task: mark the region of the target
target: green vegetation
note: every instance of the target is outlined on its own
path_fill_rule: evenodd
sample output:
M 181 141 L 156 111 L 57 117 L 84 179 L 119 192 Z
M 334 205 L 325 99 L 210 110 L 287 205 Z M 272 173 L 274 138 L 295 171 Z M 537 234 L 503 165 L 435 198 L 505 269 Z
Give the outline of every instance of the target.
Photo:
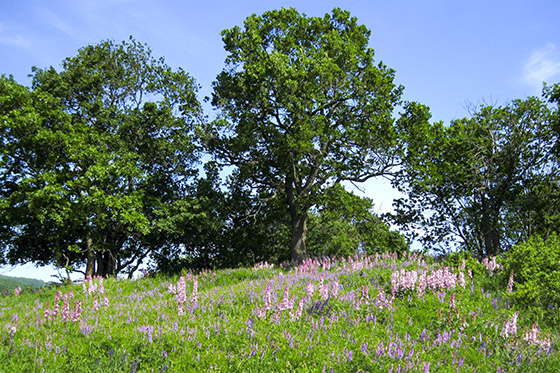
M 511 296 L 514 302 L 519 306 L 535 314 L 538 319 L 552 320 L 560 323 L 559 307 L 560 303 L 560 239 L 557 234 L 544 239 L 536 235 L 527 241 L 515 246 L 504 258 L 504 275 L 508 279 L 513 278 L 514 284 Z M 506 283 L 506 278 L 502 281 Z
M 24 293 L 0 298 L 0 356 L 3 370 L 13 372 L 36 371 L 109 372 L 294 371 L 454 371 L 526 371 L 555 372 L 560 368 L 560 355 L 557 350 L 558 331 L 553 325 L 539 322 L 523 311 L 510 305 L 508 292 L 500 283 L 501 269 L 492 267 L 493 259 L 485 260 L 485 271 L 471 278 L 472 270 L 462 262 L 457 266 L 435 263 L 432 258 L 413 252 L 400 259 L 394 254 L 303 261 L 301 265 L 288 270 L 262 263 L 252 268 L 207 271 L 197 274 L 185 273 L 179 277 L 148 276 L 135 281 L 130 280 L 94 278 L 81 284 L 49 289 L 36 294 Z M 480 285 L 494 282 L 497 291 L 491 293 Z

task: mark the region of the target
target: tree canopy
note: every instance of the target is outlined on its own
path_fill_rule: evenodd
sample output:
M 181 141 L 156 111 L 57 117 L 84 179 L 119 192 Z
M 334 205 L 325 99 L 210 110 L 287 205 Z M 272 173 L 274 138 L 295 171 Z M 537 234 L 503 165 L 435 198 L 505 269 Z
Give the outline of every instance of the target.
M 32 90 L 26 89 L 5 76 L 0 82 L 0 123 L 2 134 L 2 162 L 0 166 L 2 189 L 2 237 L 6 258 L 11 263 L 21 263 L 30 260 L 38 263 L 74 267 L 86 263 L 86 274 L 113 275 L 130 266 L 138 265 L 157 244 L 159 221 L 179 204 L 184 205 L 189 180 L 197 173 L 192 164 L 197 161 L 192 141 L 193 119 L 199 111 L 194 80 L 182 70 L 173 71 L 161 59 L 155 60 L 147 47 L 132 40 L 118 44 L 109 40 L 80 49 L 77 56 L 63 60 L 61 71 L 34 68 Z

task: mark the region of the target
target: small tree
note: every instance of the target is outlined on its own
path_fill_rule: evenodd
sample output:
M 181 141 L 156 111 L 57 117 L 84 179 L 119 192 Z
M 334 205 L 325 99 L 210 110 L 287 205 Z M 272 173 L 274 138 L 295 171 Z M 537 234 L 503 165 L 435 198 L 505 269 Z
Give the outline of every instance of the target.
M 396 202 L 397 212 L 397 223 L 409 228 L 410 232 L 423 232 L 423 241 L 429 247 L 446 249 L 450 243 L 459 241 L 466 249 L 480 256 L 494 255 L 527 237 L 535 227 L 536 220 L 531 218 L 532 213 L 540 214 L 536 204 L 526 202 L 543 197 L 542 191 L 547 190 L 545 186 L 555 179 L 557 167 L 551 156 L 552 141 L 551 133 L 550 110 L 544 102 L 536 98 L 517 100 L 504 107 L 485 106 L 481 108 L 468 119 L 455 120 L 447 128 L 441 123 L 429 124 L 429 113 L 425 107 L 414 105 L 408 110 L 410 116 L 401 120 L 402 135 L 405 161 L 400 177 L 395 179 L 395 186 L 408 196 Z M 407 124 L 410 119 L 425 124 L 412 127 Z
M 225 164 L 233 165 L 263 201 L 282 196 L 291 221 L 291 259 L 301 261 L 306 255 L 305 245 L 308 226 L 308 213 L 324 190 L 344 180 L 362 182 L 374 177 L 389 174 L 398 161 L 392 113 L 400 98 L 402 89 L 393 83 L 394 72 L 381 63 L 374 63 L 374 50 L 368 47 L 369 31 L 347 12 L 337 9 L 322 17 L 307 17 L 292 9 L 282 9 L 246 18 L 243 29 L 236 27 L 222 32 L 225 48 L 228 52 L 226 69 L 218 76 L 214 85 L 213 104 L 221 110 L 221 117 L 205 128 L 207 149 Z

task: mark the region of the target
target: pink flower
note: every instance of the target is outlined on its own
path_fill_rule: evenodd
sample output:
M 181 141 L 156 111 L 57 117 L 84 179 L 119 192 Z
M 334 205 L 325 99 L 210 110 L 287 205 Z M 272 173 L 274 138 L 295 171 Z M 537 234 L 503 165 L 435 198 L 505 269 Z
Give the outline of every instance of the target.
M 526 341 L 531 344 L 538 345 L 539 343 L 538 335 L 539 331 L 538 324 L 539 323 L 535 322 L 532 327 L 531 330 L 525 332 L 522 339 Z
M 333 283 L 333 285 L 331 290 L 331 294 L 333 298 L 338 298 L 338 294 L 340 285 L 338 279 Z
M 178 306 L 178 315 L 181 316 L 185 314 L 184 305 L 184 303 L 179 303 Z
M 168 288 L 168 292 L 172 294 L 177 294 L 176 286 L 171 283 L 169 283 Z
M 464 288 L 466 286 L 466 282 L 464 273 L 462 271 L 460 272 L 459 273 L 458 283 L 459 285 L 460 286 Z
M 292 320 L 297 320 L 301 318 L 303 311 L 304 303 L 304 299 L 300 299 L 297 310 L 294 312 L 292 311 L 290 315 Z
M 508 338 L 511 334 L 511 336 L 516 335 L 517 331 L 517 320 L 519 313 L 519 311 L 518 311 L 514 313 L 510 319 L 507 319 L 502 330 L 501 335 L 502 336 L 506 338 Z
M 177 293 L 176 295 L 178 303 L 182 304 L 186 302 L 186 283 L 185 279 L 183 275 L 182 274 L 179 280 L 178 279 L 176 290 L 177 288 Z
M 360 303 L 367 304 L 365 305 L 369 304 L 369 290 L 367 285 L 364 285 L 362 289 L 362 293 L 360 301 Z
M 79 299 L 76 303 L 75 307 L 72 312 L 71 314 L 71 318 L 73 322 L 75 322 L 79 321 L 80 318 L 82 313 L 81 302 Z
M 66 322 L 69 320 L 70 314 L 69 305 L 69 301 L 67 296 L 65 296 L 64 299 L 64 304 L 62 314 L 62 319 L 65 323 Z
M 264 310 L 265 312 L 271 310 L 271 284 L 269 283 L 267 283 L 264 300 Z
M 530 330 L 526 331 L 523 336 L 522 339 L 528 343 L 533 345 L 542 347 L 542 348 L 546 349 L 550 348 L 551 342 L 549 336 L 543 338 L 539 338 L 539 331 L 538 324 L 539 323 L 535 322 Z
M 514 277 L 514 273 L 512 270 L 511 272 L 507 288 L 508 293 L 513 293 Z
M 293 308 L 293 300 L 289 300 L 289 285 L 285 285 L 283 298 L 281 302 L 279 303 L 277 307 L 278 311 L 287 310 Z
M 456 294 L 453 293 L 450 298 L 450 309 L 452 310 L 456 309 L 456 301 L 455 303 Z
M 191 296 L 191 301 L 193 304 L 197 303 L 198 297 L 198 279 L 196 275 L 194 278 L 193 286 L 193 290 Z
M 311 299 L 315 290 L 315 284 L 311 282 L 309 282 L 306 288 L 308 296 L 308 298 L 310 298 Z
M 44 313 L 44 317 L 46 321 L 52 320 L 51 311 L 49 308 L 45 308 Z
M 18 296 L 19 296 L 20 293 L 22 289 L 21 290 L 21 286 L 20 288 L 19 286 L 15 288 L 14 291 L 15 295 Z
M 321 279 L 320 282 L 319 291 L 320 289 L 320 297 L 324 300 L 326 300 L 328 298 L 329 294 L 329 285 L 325 283 L 323 279 Z
M 53 319 L 57 317 L 59 313 L 59 306 L 57 297 L 55 295 L 55 300 L 54 307 L 51 314 L 52 314 Z

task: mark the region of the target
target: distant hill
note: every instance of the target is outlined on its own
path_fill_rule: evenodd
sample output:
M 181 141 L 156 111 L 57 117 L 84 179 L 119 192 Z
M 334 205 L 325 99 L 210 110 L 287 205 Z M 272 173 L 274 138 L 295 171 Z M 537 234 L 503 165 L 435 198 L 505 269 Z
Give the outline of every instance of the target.
M 46 283 L 40 280 L 24 278 L 17 277 L 13 277 L 0 275 L 0 291 L 10 291 L 14 289 L 19 286 L 23 289 L 26 288 L 41 288 L 47 285 Z

